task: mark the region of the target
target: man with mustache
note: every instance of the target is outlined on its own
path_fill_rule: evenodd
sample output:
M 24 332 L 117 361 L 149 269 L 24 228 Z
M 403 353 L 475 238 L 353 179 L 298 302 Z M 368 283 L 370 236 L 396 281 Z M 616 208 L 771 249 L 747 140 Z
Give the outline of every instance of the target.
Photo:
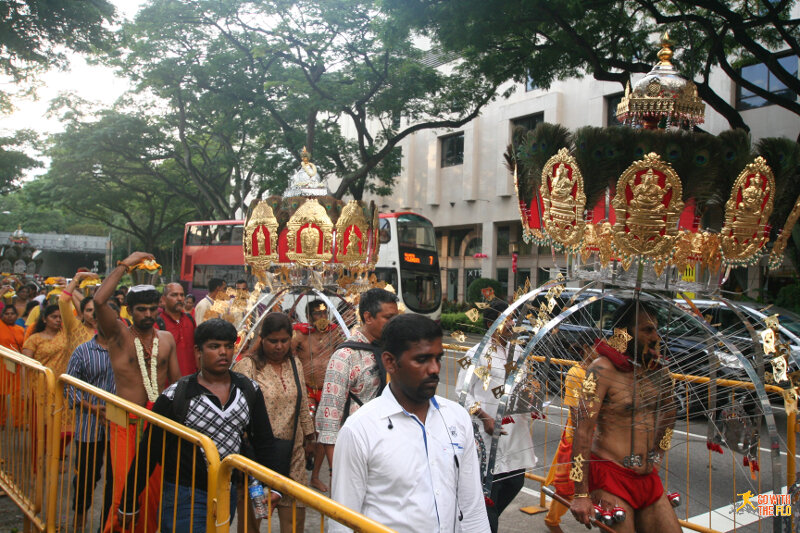
M 479 466 L 471 420 L 466 410 L 456 403 L 435 395 L 443 356 L 442 331 L 438 324 L 424 316 L 410 314 L 394 317 L 384 328 L 382 361 L 391 379 L 380 396 L 365 405 L 348 418 L 339 433 L 334 453 L 332 476 L 332 498 L 400 533 L 440 532 L 486 533 L 489 529 L 480 480 Z M 329 533 L 349 531 L 345 526 L 331 521 Z
M 181 375 L 185 376 L 197 372 L 197 365 L 194 347 L 194 332 L 196 326 L 194 320 L 184 309 L 185 293 L 181 284 L 173 282 L 165 285 L 161 301 L 163 310 L 156 319 L 156 324 L 160 330 L 169 331 L 175 340 L 176 348 L 176 353 Z
M 106 339 L 111 365 L 114 375 L 117 395 L 138 405 L 151 408 L 160 393 L 169 383 L 173 383 L 181 377 L 176 354 L 175 342 L 169 331 L 159 331 L 153 327 L 157 318 L 160 295 L 152 285 L 142 285 L 131 287 L 126 296 L 126 304 L 133 321 L 130 327 L 118 319 L 118 315 L 108 304 L 118 283 L 124 274 L 146 259 L 154 260 L 151 254 L 143 252 L 135 252 L 125 259 L 109 274 L 94 295 L 95 311 L 98 326 Z M 136 450 L 136 436 L 140 421 L 131 415 L 127 427 L 109 423 L 109 435 L 112 467 L 114 475 L 114 498 L 105 531 L 111 531 L 121 499 L 127 472 Z M 148 524 L 146 529 L 150 531 L 154 524 Z M 154 358 L 156 373 L 152 372 Z M 152 519 L 156 513 L 152 512 L 148 515 Z
M 615 507 L 621 507 L 628 518 L 613 526 L 616 531 L 676 533 L 681 531 L 677 518 L 667 498 L 657 471 L 670 444 L 675 415 L 674 387 L 668 369 L 661 364 L 661 346 L 656 309 L 637 298 L 625 302 L 614 314 L 614 335 L 607 340 L 597 339 L 594 348 L 598 356 L 588 367 L 580 389 L 577 405 L 571 408 L 571 417 L 575 425 L 570 478 L 574 483 L 574 494 L 570 509 L 577 520 L 587 526 L 595 513 L 594 504 L 610 511 Z
M 335 323 L 330 322 L 327 304 L 322 300 L 317 299 L 308 303 L 306 311 L 307 323 L 296 323 L 293 327 L 292 350 L 295 355 L 302 363 L 312 420 L 322 396 L 322 389 L 327 367 L 332 354 L 338 344 L 346 338 Z M 320 471 L 325 455 L 324 446 L 317 441 L 309 445 L 309 452 L 313 454 L 313 463 L 310 483 L 312 487 L 324 492 L 328 492 L 328 486 L 324 484 L 320 478 Z

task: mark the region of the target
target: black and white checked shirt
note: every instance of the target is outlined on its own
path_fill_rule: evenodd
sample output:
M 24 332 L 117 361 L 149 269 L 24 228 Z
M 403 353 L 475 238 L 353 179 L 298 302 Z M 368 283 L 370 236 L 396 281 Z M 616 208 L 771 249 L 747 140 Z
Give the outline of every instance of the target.
M 242 442 L 246 432 L 255 453 L 254 460 L 283 475 L 288 475 L 289 464 L 277 464 L 274 449 L 276 440 L 272 431 L 263 396 L 256 383 L 241 375 L 231 371 L 231 385 L 227 403 L 223 406 L 218 397 L 198 382 L 196 373 L 190 376 L 186 389 L 185 399 L 188 403 L 184 425 L 210 437 L 217 447 L 221 459 L 233 453 L 241 453 Z M 179 442 L 179 438 L 157 426 L 149 425 L 142 439 L 139 448 L 138 473 L 135 467 L 128 472 L 128 486 L 136 485 L 136 490 L 127 491 L 128 509 L 135 509 L 135 500 L 144 488 L 145 482 L 156 465 L 163 462 L 163 478 L 173 483 L 177 476 L 178 484 L 198 490 L 207 490 L 207 467 L 204 454 L 186 441 Z M 171 384 L 157 399 L 152 411 L 176 421 L 178 411 L 173 403 L 177 384 Z M 248 405 L 245 394 L 236 384 L 246 380 L 256 389 L 252 403 Z M 148 442 L 150 447 L 150 465 L 146 459 Z

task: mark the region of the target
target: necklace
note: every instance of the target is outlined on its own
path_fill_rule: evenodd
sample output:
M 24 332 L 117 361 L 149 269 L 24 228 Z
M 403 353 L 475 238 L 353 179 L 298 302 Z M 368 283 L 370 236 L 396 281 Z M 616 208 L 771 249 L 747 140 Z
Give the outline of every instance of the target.
M 144 347 L 139 337 L 135 335 L 134 342 L 138 362 L 145 390 L 149 401 L 155 402 L 158 396 L 157 366 L 158 344 L 158 334 L 154 333 L 152 348 L 152 352 L 150 355 L 150 370 L 149 377 L 146 367 L 144 357 Z

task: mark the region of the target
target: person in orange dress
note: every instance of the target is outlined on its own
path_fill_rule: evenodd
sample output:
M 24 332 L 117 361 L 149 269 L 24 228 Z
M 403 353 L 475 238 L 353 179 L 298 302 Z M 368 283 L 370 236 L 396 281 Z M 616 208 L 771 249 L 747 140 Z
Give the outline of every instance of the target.
M 547 476 L 544 485 L 553 485 L 557 494 L 570 502 L 574 494 L 574 484 L 569 477 L 569 472 L 572 465 L 572 445 L 574 430 L 572 411 L 578 407 L 581 388 L 586 372 L 586 368 L 597 355 L 591 350 L 586 350 L 586 357 L 582 363 L 574 365 L 568 372 L 564 385 L 563 406 L 568 409 L 568 418 L 560 440 L 558 448 Z M 570 509 L 556 500 L 553 500 L 544 521 L 552 533 L 561 533 L 560 525 L 561 517 Z
M 19 393 L 20 387 L 20 373 L 12 373 L 7 371 L 4 364 L 0 368 L 0 423 L 6 420 L 6 398 L 11 398 L 12 427 L 20 427 L 22 403 Z M 24 329 L 20 326 L 14 324 L 17 319 L 17 309 L 12 305 L 7 305 L 2 311 L 0 323 L 0 345 L 16 352 L 21 352 L 24 340 Z
M 24 342 L 22 354 L 37 360 L 43 365 L 51 368 L 57 377 L 66 371 L 68 360 L 66 335 L 62 327 L 62 318 L 58 305 L 52 304 L 47 306 L 40 315 L 32 333 Z

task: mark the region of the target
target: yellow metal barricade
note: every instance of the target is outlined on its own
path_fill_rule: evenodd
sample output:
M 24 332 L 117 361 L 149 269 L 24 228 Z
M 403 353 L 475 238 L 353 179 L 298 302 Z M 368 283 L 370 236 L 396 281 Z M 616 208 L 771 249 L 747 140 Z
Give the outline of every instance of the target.
M 234 472 L 243 473 L 243 480 L 250 476 L 259 480 L 265 487 L 279 492 L 285 497 L 290 497 L 294 499 L 291 509 L 293 532 L 301 533 L 302 529 L 297 529 L 297 518 L 298 508 L 296 502 L 302 502 L 306 507 L 316 510 L 321 515 L 320 532 L 325 533 L 325 517 L 345 525 L 358 533 L 390 533 L 394 531 L 322 495 L 306 486 L 280 475 L 241 455 L 234 454 L 225 458 L 222 462 L 219 474 L 218 494 L 216 502 L 217 514 L 217 532 L 228 533 L 231 525 L 230 512 L 231 486 L 236 483 Z M 251 507 L 245 482 L 237 490 L 240 505 L 237 511 L 245 531 L 251 530 L 252 513 L 244 513 L 240 510 Z M 268 531 L 272 531 L 272 523 L 276 519 L 269 504 L 267 521 Z
M 43 532 L 45 525 L 43 510 L 47 424 L 55 380 L 53 372 L 36 361 L 4 347 L 0 347 L 0 431 L 0 487 L 25 515 L 25 530 L 33 528 Z
M 212 499 L 217 492 L 217 477 L 220 463 L 218 450 L 209 437 L 68 375 L 62 375 L 57 381 L 53 398 L 54 429 L 48 440 L 48 468 L 46 503 L 46 531 L 109 531 L 123 520 L 121 513 L 132 513 L 130 501 L 139 508 L 134 520 L 138 531 L 154 531 L 166 529 L 177 531 L 191 530 L 199 521 L 207 531 L 214 531 Z M 70 445 L 63 447 L 63 435 L 73 433 Z M 203 483 L 197 476 L 208 478 Z

